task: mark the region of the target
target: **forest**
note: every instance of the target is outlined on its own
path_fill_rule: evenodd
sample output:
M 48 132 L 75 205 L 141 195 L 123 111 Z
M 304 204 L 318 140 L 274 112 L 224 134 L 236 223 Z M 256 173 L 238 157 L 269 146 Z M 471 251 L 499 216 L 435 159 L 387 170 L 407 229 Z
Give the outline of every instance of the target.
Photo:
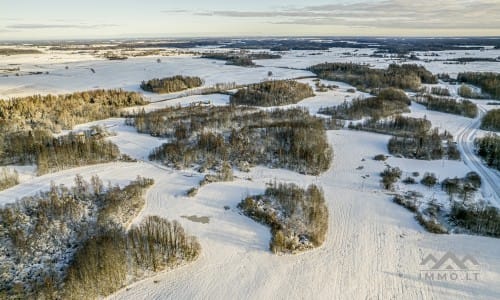
M 345 102 L 337 106 L 331 107 L 323 107 L 319 109 L 318 113 L 332 116 L 333 119 L 356 120 L 361 119 L 364 117 L 369 117 L 373 120 L 376 121 L 382 118 L 401 113 L 410 112 L 408 107 L 411 103 L 411 102 L 407 95 L 401 90 L 392 88 L 388 88 L 380 91 L 377 96 L 368 98 L 354 99 L 350 102 Z
M 94 90 L 63 95 L 50 95 L 42 96 L 38 95 L 8 100 L 0 100 L 0 165 L 15 164 L 37 164 L 39 174 L 78 166 L 106 162 L 126 158 L 121 156 L 116 146 L 103 140 L 107 133 L 101 129 L 97 128 L 76 134 L 72 133 L 54 138 L 53 133 L 57 133 L 64 129 L 70 129 L 76 124 L 126 115 L 119 110 L 126 107 L 147 104 L 139 93 L 116 90 Z
M 465 72 L 457 74 L 457 80 L 458 82 L 470 84 L 478 86 L 482 89 L 482 92 L 490 95 L 494 99 L 500 99 L 500 74 L 496 73 L 483 72 Z
M 199 87 L 203 84 L 203 80 L 198 77 L 194 77 L 177 75 L 172 77 L 160 78 L 162 79 L 157 78 L 146 81 L 142 81 L 140 87 L 145 91 L 162 94 L 176 92 L 181 91 L 192 88 Z
M 270 227 L 272 235 L 270 246 L 270 250 L 274 253 L 295 253 L 321 246 L 324 242 L 326 233 L 328 229 L 328 209 L 325 202 L 323 191 L 315 185 L 310 185 L 305 190 L 294 184 L 278 183 L 274 182 L 269 184 L 263 195 L 251 196 L 247 197 L 238 204 L 238 208 L 247 216 L 256 221 L 264 224 Z
M 128 92 L 121 90 L 94 90 L 62 95 L 47 95 L 45 96 L 37 95 L 19 98 L 13 98 L 9 100 L 0 100 L 0 133 L 46 129 L 54 132 L 58 132 L 62 129 L 71 129 L 74 125 L 108 118 L 122 116 L 121 108 L 148 104 L 139 93 L 132 92 Z
M 361 90 L 374 90 L 392 87 L 405 90 L 417 91 L 420 87 L 422 83 L 433 84 L 437 83 L 437 77 L 423 67 L 418 65 L 406 64 L 400 65 L 392 64 L 386 69 L 374 69 L 365 64 L 345 63 L 322 63 L 308 68 L 308 70 L 316 74 L 319 78 L 327 80 L 346 82 Z
M 495 131 L 500 132 L 500 109 L 493 109 L 488 111 L 482 119 L 481 122 L 481 129 Z
M 425 106 L 429 110 L 438 111 L 458 115 L 464 116 L 470 118 L 475 118 L 478 114 L 478 110 L 477 105 L 470 101 L 465 99 L 458 101 L 452 98 L 432 96 L 433 95 L 426 95 L 422 96 L 417 96 L 415 99 L 416 102 Z
M 0 209 L 0 267 L 11 271 L 2 275 L 0 298 L 25 299 L 95 299 L 106 296 L 127 284 L 169 266 L 174 266 L 181 261 L 188 261 L 196 258 L 199 251 L 199 245 L 193 237 L 187 236 L 179 224 L 156 217 L 148 217 L 143 222 L 127 231 L 125 228 L 144 206 L 144 191 L 153 184 L 153 180 L 139 177 L 123 188 L 116 186 L 105 186 L 96 175 L 88 182 L 78 175 L 72 188 L 53 184 L 48 191 L 32 196 L 23 198 Z
M 269 81 L 248 85 L 248 86 L 238 90 L 235 94 L 230 97 L 230 103 L 237 105 L 264 106 L 278 106 L 290 104 L 294 104 L 306 98 L 314 96 L 314 93 L 312 89 L 308 84 L 290 80 L 275 80 L 273 81 Z
M 186 107 L 172 107 L 148 113 L 141 113 L 134 119 L 128 119 L 127 123 L 136 127 L 139 132 L 148 133 L 154 136 L 169 137 L 171 141 L 151 151 L 150 159 L 162 162 L 167 165 L 179 168 L 198 166 L 205 170 L 213 169 L 221 166 L 225 161 L 230 162 L 233 167 L 244 165 L 254 166 L 260 164 L 276 167 L 286 168 L 302 173 L 316 175 L 328 169 L 332 158 L 332 151 L 327 141 L 324 121 L 320 118 L 310 116 L 307 110 L 299 108 L 284 110 L 265 111 L 242 106 L 214 106 L 193 105 Z
M 478 138 L 474 141 L 477 153 L 480 157 L 484 159 L 485 163 L 489 166 L 498 170 L 500 170 L 500 136 L 494 134 L 488 134 L 484 137 Z

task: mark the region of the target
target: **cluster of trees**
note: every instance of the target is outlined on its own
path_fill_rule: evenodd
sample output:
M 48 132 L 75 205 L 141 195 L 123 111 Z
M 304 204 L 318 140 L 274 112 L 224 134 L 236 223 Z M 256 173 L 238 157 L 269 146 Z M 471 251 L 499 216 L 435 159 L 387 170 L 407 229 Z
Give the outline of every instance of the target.
M 465 203 L 472 199 L 475 192 L 481 187 L 482 181 L 480 176 L 475 172 L 468 172 L 464 178 L 457 178 L 459 177 L 452 178 L 448 178 L 444 179 L 441 183 L 441 187 L 443 191 L 445 191 L 452 201 L 456 197 L 462 199 L 462 202 Z
M 363 99 L 355 99 L 350 102 L 345 102 L 337 106 L 331 107 L 324 107 L 319 109 L 318 113 L 329 115 L 336 119 L 346 119 L 353 120 L 360 119 L 364 117 L 369 117 L 373 120 L 376 121 L 381 118 L 410 111 L 408 107 L 412 103 L 404 91 L 392 88 L 388 88 L 380 90 L 377 96 Z
M 72 263 L 67 272 L 63 294 L 66 299 L 99 299 L 116 291 L 129 282 L 129 277 L 140 278 L 140 273 L 157 272 L 176 265 L 183 261 L 192 261 L 199 255 L 200 246 L 195 237 L 187 235 L 181 225 L 176 221 L 171 222 L 157 216 L 148 216 L 138 225 L 132 227 L 127 233 L 123 230 L 110 230 L 89 239 L 75 255 Z
M 472 88 L 464 84 L 462 84 L 458 89 L 457 91 L 459 96 L 460 96 L 464 98 L 473 98 L 480 99 L 485 97 L 479 93 L 475 92 Z
M 449 217 L 449 219 L 452 224 L 460 227 L 477 234 L 500 238 L 500 211 L 495 207 L 488 205 L 483 202 L 465 204 L 467 203 L 454 202 Z
M 91 90 L 93 91 L 77 92 L 72 94 L 60 95 L 48 95 L 44 96 L 38 95 L 7 100 L 0 100 L 0 128 L 2 133 L 38 129 L 47 129 L 57 133 L 61 129 L 71 129 L 74 125 L 112 117 L 117 117 L 122 115 L 119 108 L 148 104 L 139 93 L 132 92 L 128 92 L 121 90 Z
M 272 238 L 270 244 L 270 249 L 275 253 L 294 253 L 316 247 L 320 246 L 324 241 L 328 227 L 328 211 L 322 190 L 315 185 L 310 185 L 305 190 L 294 184 L 272 183 L 266 190 L 264 195 L 251 196 L 246 198 L 240 202 L 238 206 L 245 215 L 258 222 L 265 224 L 271 228 Z
M 16 185 L 19 183 L 19 175 L 17 171 L 15 170 L 11 171 L 6 168 L 2 168 L 0 172 L 0 191 L 4 190 Z
M 146 81 L 142 81 L 140 87 L 145 91 L 156 93 L 169 93 L 176 92 L 184 90 L 201 86 L 203 84 L 203 80 L 198 77 L 193 77 L 177 75 L 172 77 L 162 78 L 161 79 L 157 78 Z
M 369 131 L 384 134 L 389 134 L 397 136 L 401 136 L 408 135 L 421 132 L 427 132 L 431 129 L 432 123 L 426 119 L 409 117 L 405 117 L 400 115 L 396 115 L 396 116 L 376 121 L 369 119 L 361 123 L 358 123 L 354 125 L 350 123 L 349 128 L 351 129 Z
M 468 100 L 464 100 L 458 101 L 452 98 L 442 97 L 437 97 L 430 95 L 425 95 L 422 97 L 417 97 L 416 102 L 426 106 L 428 110 L 438 111 L 453 114 L 459 115 L 471 118 L 475 118 L 478 114 L 478 110 L 477 105 L 472 102 Z
M 376 89 L 392 87 L 402 89 L 407 89 L 417 91 L 420 87 L 422 83 L 427 83 L 432 84 L 437 83 L 437 77 L 427 70 L 422 66 L 411 64 L 405 64 L 401 65 L 393 64 L 389 65 L 388 69 L 372 69 L 367 64 L 344 63 L 323 63 L 307 68 L 312 72 L 316 74 L 322 79 L 346 82 L 360 89 Z
M 455 144 L 454 144 L 452 135 L 446 132 L 439 134 L 439 129 L 435 128 L 425 132 L 418 132 L 411 134 L 393 137 L 389 140 L 388 147 L 389 153 L 407 158 L 426 160 L 432 160 L 441 159 L 445 157 L 452 160 L 456 160 L 460 159 L 460 154 Z
M 475 141 L 475 147 L 476 145 L 478 155 L 483 158 L 488 166 L 495 168 L 500 171 L 500 137 L 496 134 L 489 134 L 481 138 L 477 138 Z
M 106 141 L 102 135 L 92 130 L 55 137 L 50 132 L 41 130 L 36 130 L 11 134 L 5 137 L 3 147 L 0 146 L 0 164 L 36 164 L 39 175 L 54 171 L 58 171 L 79 166 L 115 161 L 121 159 L 127 159 L 127 157 L 121 155 L 117 146 L 109 141 Z
M 306 98 L 314 96 L 314 93 L 311 87 L 307 84 L 289 80 L 276 80 L 274 81 L 268 81 L 250 85 L 244 88 L 237 90 L 239 91 L 230 97 L 230 103 L 238 105 L 263 106 L 277 106 L 290 104 L 294 104 Z
M 100 179 L 96 175 L 88 182 L 77 176 L 74 187 L 69 188 L 52 184 L 50 190 L 31 197 L 26 197 L 0 209 L 0 268 L 8 272 L 3 273 L 0 289 L 0 298 L 27 299 L 98 299 L 110 294 L 129 283 L 170 266 L 195 259 L 201 249 L 195 238 L 187 235 L 179 224 L 157 217 L 147 217 L 143 222 L 127 231 L 127 227 L 143 207 L 145 202 L 143 197 L 146 189 L 155 182 L 151 179 L 139 177 L 123 188 L 116 186 L 105 187 Z
M 494 109 L 488 111 L 481 121 L 481 129 L 487 130 L 498 131 L 500 132 L 500 109 Z
M 480 87 L 482 91 L 487 93 L 494 99 L 500 99 L 500 74 L 496 73 L 484 72 L 467 72 L 463 73 L 459 73 L 457 77 L 457 81 L 460 82 L 476 85 Z
M 141 113 L 133 120 L 129 118 L 128 123 L 135 125 L 139 132 L 149 133 L 155 136 L 171 137 L 171 141 L 153 150 L 150 155 L 150 159 L 160 161 L 168 165 L 175 166 L 180 168 L 198 165 L 207 170 L 222 166 L 223 162 L 228 162 L 233 166 L 265 164 L 270 166 L 287 168 L 298 172 L 316 175 L 328 169 L 331 163 L 332 151 L 327 141 L 324 120 L 309 115 L 308 111 L 300 108 L 285 110 L 262 111 L 240 106 L 206 106 L 197 105 L 185 107 L 169 108 L 145 114 Z

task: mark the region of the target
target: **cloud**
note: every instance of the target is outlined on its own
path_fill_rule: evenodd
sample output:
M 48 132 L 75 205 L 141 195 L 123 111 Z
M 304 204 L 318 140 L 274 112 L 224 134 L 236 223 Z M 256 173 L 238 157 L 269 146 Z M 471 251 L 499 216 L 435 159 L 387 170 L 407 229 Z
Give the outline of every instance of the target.
M 466 0 L 415 0 L 411 1 L 405 0 L 387 0 L 375 2 L 365 0 L 361 2 L 348 4 L 335 4 L 306 6 L 299 8 L 292 8 L 286 7 L 269 11 L 256 11 L 222 10 L 194 12 L 195 15 L 253 19 L 273 24 L 284 24 L 330 26 L 338 25 L 342 26 L 363 27 L 415 29 L 463 29 L 498 29 L 500 33 L 500 0 L 478 0 L 474 1 Z
M 22 23 L 20 24 L 14 24 L 6 26 L 5 28 L 12 29 L 67 29 L 65 28 L 70 29 L 72 28 L 77 29 L 93 29 L 97 28 L 114 27 L 118 25 L 114 24 L 91 24 L 93 25 L 85 24 L 39 24 L 41 23 L 35 24 Z

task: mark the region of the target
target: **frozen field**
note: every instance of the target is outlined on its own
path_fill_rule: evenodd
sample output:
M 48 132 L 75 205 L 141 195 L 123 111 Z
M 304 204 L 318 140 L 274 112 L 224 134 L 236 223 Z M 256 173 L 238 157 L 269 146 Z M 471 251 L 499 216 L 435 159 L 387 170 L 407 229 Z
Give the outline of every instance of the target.
M 198 184 L 202 176 L 189 170 L 177 171 L 146 161 L 151 148 L 162 144 L 164 140 L 136 133 L 134 127 L 124 126 L 124 119 L 115 118 L 76 126 L 75 131 L 99 124 L 117 134 L 109 137 L 123 152 L 139 160 L 133 163 L 114 163 L 78 168 L 36 177 L 32 167 L 15 167 L 21 174 L 21 184 L 0 192 L 0 205 L 47 189 L 52 183 L 71 185 L 75 174 L 88 178 L 97 173 L 104 181 L 124 185 L 138 175 L 154 178 L 155 184 L 147 194 L 146 206 L 135 222 L 148 215 L 157 215 L 178 220 L 189 233 L 198 237 L 202 247 L 201 257 L 192 263 L 138 282 L 112 295 L 110 299 L 393 299 L 500 299 L 500 239 L 458 234 L 436 235 L 427 232 L 414 220 L 414 215 L 391 201 L 392 197 L 381 188 L 379 174 L 385 167 L 384 163 L 371 159 L 378 154 L 388 154 L 386 146 L 390 136 L 346 130 L 328 131 L 328 139 L 335 151 L 331 169 L 317 177 L 301 175 L 291 171 L 261 167 L 253 168 L 250 173 L 235 172 L 236 178 L 233 182 L 209 184 L 201 188 L 195 197 L 185 197 L 186 190 Z M 184 55 L 161 58 L 161 63 L 156 63 L 156 57 L 131 58 L 124 61 L 97 60 L 89 56 L 61 57 L 53 61 L 44 55 L 17 58 L 13 61 L 23 69 L 48 71 L 50 74 L 0 77 L 0 98 L 49 93 L 61 93 L 98 88 L 120 88 L 138 92 L 141 80 L 180 74 L 201 76 L 205 81 L 205 86 L 230 82 L 245 84 L 266 80 L 271 70 L 273 79 L 308 77 L 314 74 L 302 69 L 326 61 L 344 61 L 363 62 L 382 67 L 394 61 L 390 59 L 368 57 L 374 50 L 362 49 L 351 55 L 357 49 L 333 49 L 318 55 L 308 55 L 317 51 L 291 51 L 281 59 L 256 61 L 265 67 L 247 68 L 224 65 L 224 61 L 215 61 Z M 298 183 L 301 187 L 314 182 L 323 188 L 329 212 L 329 229 L 325 243 L 319 248 L 302 254 L 277 256 L 268 251 L 270 236 L 269 229 L 240 214 L 236 206 L 244 196 L 263 192 L 266 183 L 274 180 Z M 404 173 L 432 171 L 441 178 L 462 176 L 473 170 L 487 173 L 493 180 L 485 182 L 482 192 L 483 198 L 498 206 L 500 199 L 495 193 L 500 184 L 498 172 L 487 168 L 480 170 L 468 157 L 463 161 L 436 161 L 426 162 L 390 157 L 386 163 L 400 167 Z M 430 254 L 439 258 L 449 251 L 460 257 L 471 255 L 480 263 L 478 278 L 469 280 L 430 280 L 421 277 L 423 259 Z M 465 153 L 475 135 L 485 134 L 477 129 L 477 120 L 426 110 L 423 106 L 412 103 L 410 116 L 425 117 L 434 125 L 453 134 Z M 367 94 L 346 92 L 351 86 L 336 82 L 323 82 L 338 85 L 337 89 L 322 93 L 293 105 L 305 107 L 315 114 L 320 107 L 336 105 Z M 147 93 L 146 97 L 154 102 L 144 107 L 147 112 L 170 105 L 186 105 L 193 102 L 208 101 L 218 106 L 229 102 L 228 95 L 185 96 L 178 94 L 174 100 L 160 101 L 173 96 L 158 96 Z M 500 63 L 475 62 L 462 65 L 446 65 L 441 61 L 421 62 L 434 73 L 467 71 L 500 71 Z M 500 56 L 500 50 L 466 51 L 479 57 Z M 208 224 L 194 222 L 182 216 L 209 217 Z M 1 58 L 0 67 L 9 64 L 9 58 Z M 492 108 L 477 101 L 482 111 Z M 459 57 L 467 56 L 465 52 L 452 55 Z M 299 79 L 312 85 L 312 79 Z

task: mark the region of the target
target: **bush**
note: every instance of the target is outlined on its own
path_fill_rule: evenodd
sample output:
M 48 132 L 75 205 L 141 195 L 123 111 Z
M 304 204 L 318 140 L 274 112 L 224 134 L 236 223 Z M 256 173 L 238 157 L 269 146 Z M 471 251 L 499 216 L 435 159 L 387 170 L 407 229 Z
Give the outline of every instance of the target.
M 422 184 L 428 187 L 430 187 L 435 186 L 438 182 L 438 181 L 434 173 L 425 173 L 421 181 Z
M 401 181 L 404 183 L 407 184 L 416 184 L 416 180 L 412 177 L 407 177 Z
M 415 218 L 419 223 L 419 224 L 423 226 L 428 232 L 436 234 L 448 234 L 448 230 L 438 222 L 434 219 L 426 219 L 422 214 L 418 213 L 417 214 Z
M 377 161 L 383 161 L 387 160 L 387 156 L 383 154 L 379 154 L 375 156 L 374 157 L 373 159 Z
M 392 190 L 394 185 L 401 176 L 402 175 L 402 171 L 397 167 L 392 167 L 388 166 L 380 175 L 381 175 L 382 179 L 381 181 L 384 188 L 388 190 Z

